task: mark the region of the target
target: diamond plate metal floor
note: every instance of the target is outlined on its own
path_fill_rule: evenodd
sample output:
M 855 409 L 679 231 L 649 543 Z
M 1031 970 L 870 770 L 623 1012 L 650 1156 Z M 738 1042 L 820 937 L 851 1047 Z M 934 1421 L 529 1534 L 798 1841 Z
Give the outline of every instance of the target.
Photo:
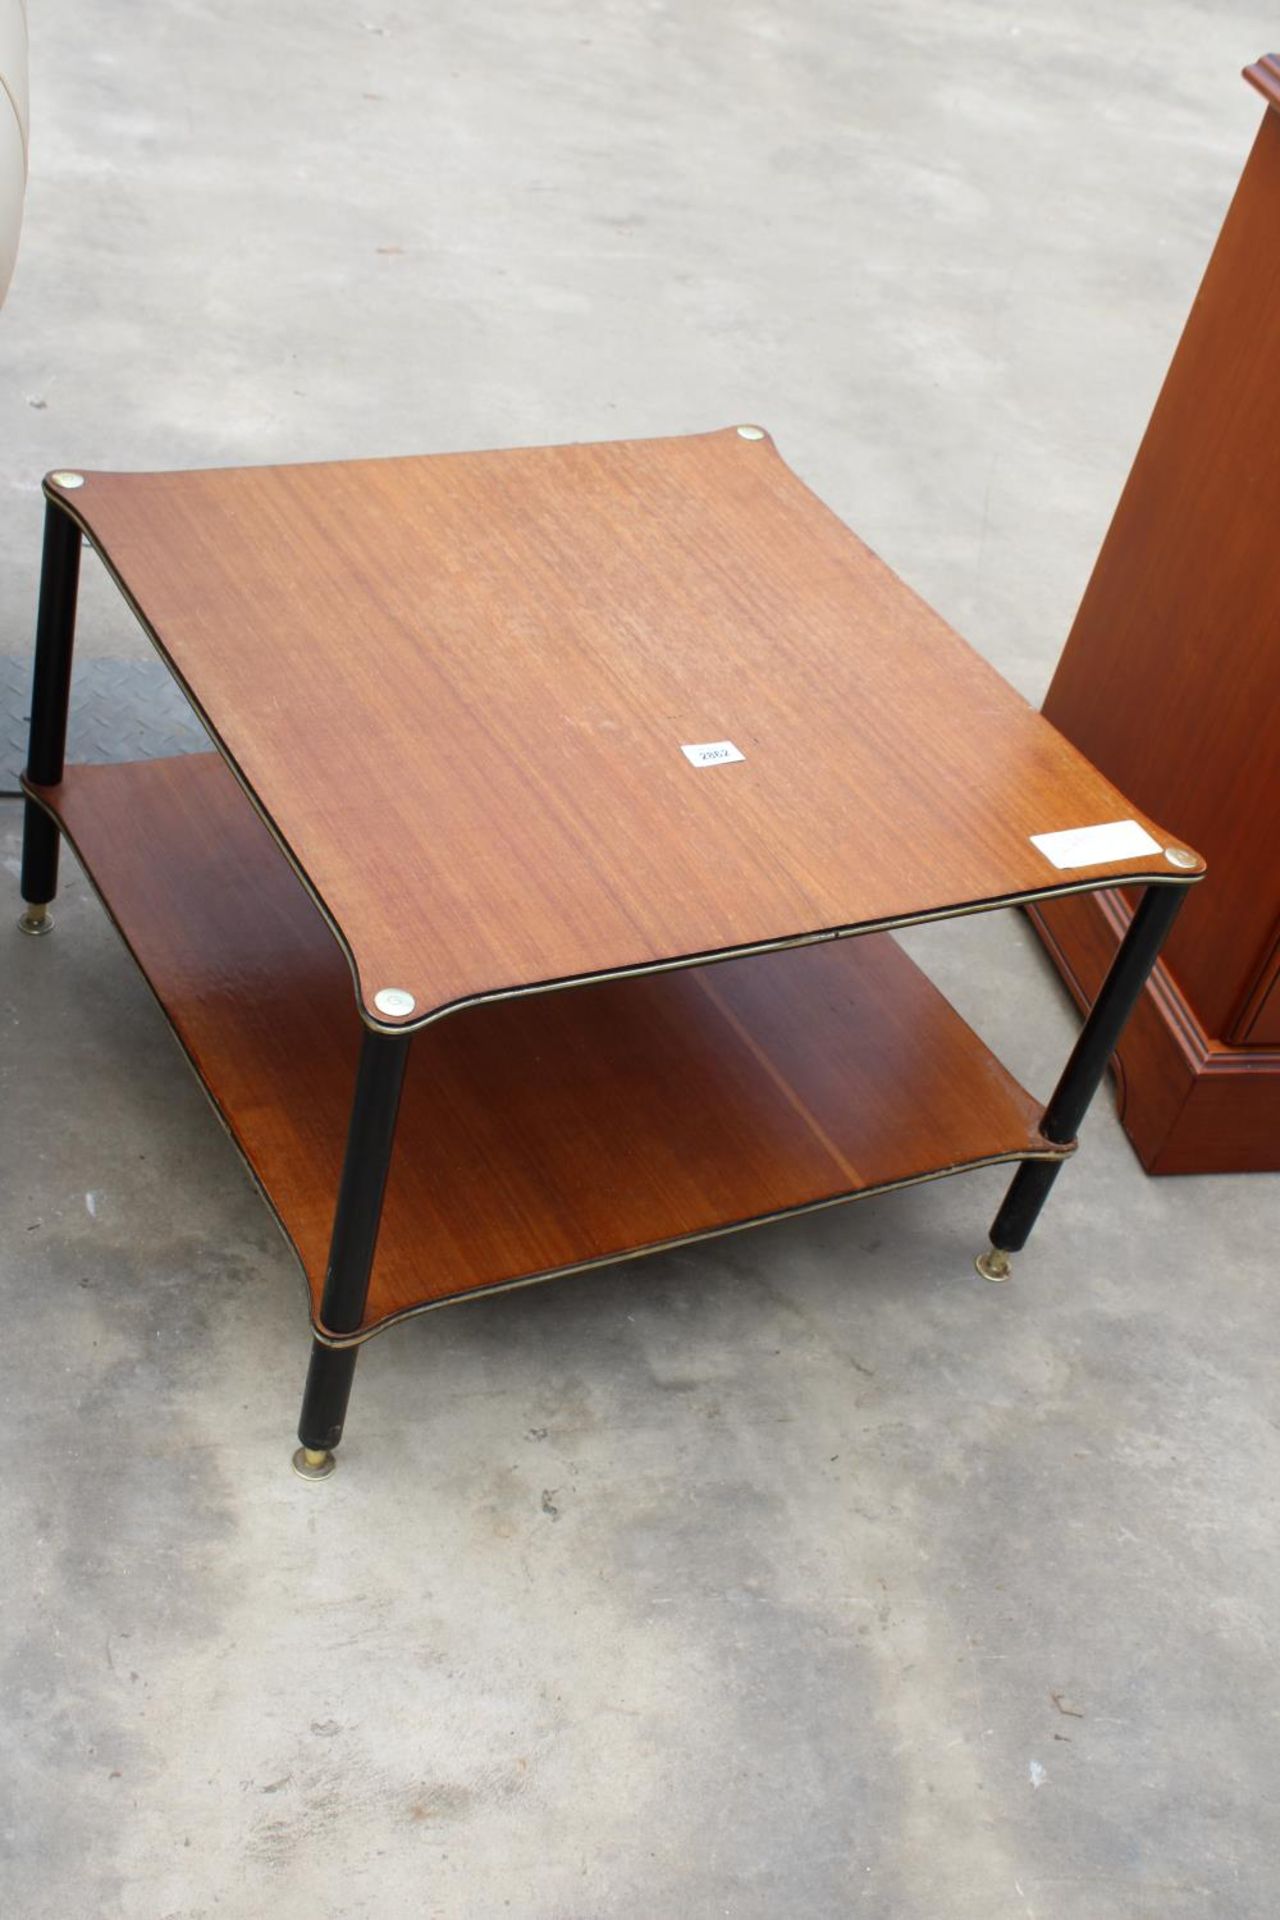
M 74 667 L 67 757 L 84 762 L 107 762 L 169 755 L 206 749 L 209 739 L 160 660 L 92 658 L 79 659 Z M 19 775 L 25 763 L 31 676 L 31 659 L 0 656 L 0 793 L 17 793 Z

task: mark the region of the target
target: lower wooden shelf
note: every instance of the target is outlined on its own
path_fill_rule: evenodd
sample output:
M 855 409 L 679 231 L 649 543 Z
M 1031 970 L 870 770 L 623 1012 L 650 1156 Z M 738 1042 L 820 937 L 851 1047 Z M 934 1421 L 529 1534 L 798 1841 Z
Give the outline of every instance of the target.
M 390 1321 L 447 1301 L 994 1161 L 1063 1155 L 1038 1134 L 1039 1108 L 889 936 L 882 934 L 465 1007 L 415 1036 L 362 1338 Z M 297 1253 L 309 1283 L 317 1332 L 321 1289 L 361 1032 L 349 969 L 329 928 L 220 758 L 215 755 L 70 769 L 58 789 L 32 790 L 61 823 Z

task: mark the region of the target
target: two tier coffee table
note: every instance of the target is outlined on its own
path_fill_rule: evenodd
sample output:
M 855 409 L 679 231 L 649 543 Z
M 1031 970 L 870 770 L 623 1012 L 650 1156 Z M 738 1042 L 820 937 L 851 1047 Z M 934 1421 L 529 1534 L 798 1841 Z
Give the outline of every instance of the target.
M 1024 1243 L 1180 903 L 1204 866 L 1132 805 L 806 490 L 758 427 L 688 437 L 485 453 L 160 474 L 56 473 L 49 476 L 31 727 L 21 926 L 34 935 L 50 928 L 61 835 L 71 843 L 295 1251 L 309 1286 L 314 1339 L 294 1464 L 309 1477 L 331 1470 L 362 1341 L 426 1309 L 994 1162 L 1018 1163 L 980 1268 L 997 1280 Z M 1048 1106 L 1031 1099 L 894 941 L 888 929 L 1092 889 L 1136 889 L 1127 936 Z M 67 768 L 64 757 L 81 535 L 87 536 L 207 728 L 214 751 L 170 760 Z

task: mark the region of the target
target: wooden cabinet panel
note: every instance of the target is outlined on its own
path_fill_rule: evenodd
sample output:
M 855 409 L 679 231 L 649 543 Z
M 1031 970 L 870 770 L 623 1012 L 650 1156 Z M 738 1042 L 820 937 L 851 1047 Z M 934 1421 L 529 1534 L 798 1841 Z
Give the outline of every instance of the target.
M 1280 929 L 1254 991 L 1250 996 L 1236 1031 L 1231 1037 L 1235 1041 L 1255 1047 L 1280 1047 Z
M 1280 62 L 1269 56 L 1247 72 L 1270 103 L 1044 705 L 1044 713 L 1146 811 L 1171 819 L 1208 858 L 1209 874 L 1169 939 L 1162 975 L 1166 1002 L 1180 1005 L 1214 1060 L 1213 1127 L 1219 1137 L 1232 1047 L 1250 1048 L 1250 1060 L 1235 1062 L 1249 1126 L 1233 1128 L 1237 1166 L 1272 1166 L 1280 1157 L 1280 1051 L 1270 1064 L 1258 1050 L 1280 1047 L 1280 999 L 1275 972 L 1280 910 L 1280 253 Z M 1059 964 L 1086 977 L 1083 927 L 1100 928 L 1098 910 L 1047 905 L 1036 917 Z M 1121 1062 L 1130 1085 L 1163 1068 L 1134 1054 L 1141 1029 L 1137 1022 Z M 1202 1070 L 1195 1071 L 1184 1105 L 1168 1124 L 1194 1128 Z M 1138 1143 L 1148 1165 L 1162 1164 L 1162 1146 L 1150 1135 Z M 1204 1142 L 1205 1164 L 1221 1165 L 1221 1141 Z M 1179 1171 L 1199 1149 L 1179 1148 Z

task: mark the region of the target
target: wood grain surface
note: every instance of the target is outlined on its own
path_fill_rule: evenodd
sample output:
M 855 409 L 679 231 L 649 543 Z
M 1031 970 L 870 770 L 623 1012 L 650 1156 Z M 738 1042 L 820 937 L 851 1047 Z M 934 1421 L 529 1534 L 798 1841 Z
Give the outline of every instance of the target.
M 48 485 L 88 531 L 350 953 L 366 1015 L 381 988 L 414 995 L 413 1025 L 439 1008 L 489 994 L 1137 876 L 1170 877 L 1160 855 L 1061 873 L 1030 843 L 1029 835 L 1130 817 L 1136 810 L 860 542 L 790 473 L 769 440 L 727 431 L 685 438 L 319 465 L 144 475 L 90 473 L 74 493 Z M 680 747 L 729 739 L 744 759 L 696 769 Z
M 1258 1042 L 1259 981 L 1273 977 L 1280 926 L 1280 386 L 1280 249 L 1273 243 L 1280 217 L 1280 112 L 1266 114 L 1044 704 L 1046 715 L 1149 809 L 1175 809 L 1180 825 L 1210 860 L 1211 872 L 1174 927 L 1164 956 L 1207 1031 L 1227 1041 Z M 1280 1042 L 1280 1004 L 1266 1036 Z
M 1037 1133 L 1039 1109 L 887 934 L 467 1008 L 415 1035 L 364 1330 L 450 1297 L 1001 1157 L 1055 1154 Z M 302 1260 L 317 1314 L 361 1030 L 345 963 L 320 916 L 221 759 L 214 755 L 69 770 L 61 787 L 36 794 L 56 812 Z
M 1169 810 L 1208 857 L 1211 870 L 1173 929 L 1159 975 L 1120 1043 L 1125 1125 L 1149 1171 L 1265 1170 L 1280 1165 L 1280 547 L 1280 254 L 1274 244 L 1280 210 L 1280 64 L 1268 56 L 1248 73 L 1270 102 L 1045 702 L 1045 714 L 1147 809 Z M 1036 919 L 1075 992 L 1095 985 L 1124 920 L 1112 903 L 1045 902 Z

